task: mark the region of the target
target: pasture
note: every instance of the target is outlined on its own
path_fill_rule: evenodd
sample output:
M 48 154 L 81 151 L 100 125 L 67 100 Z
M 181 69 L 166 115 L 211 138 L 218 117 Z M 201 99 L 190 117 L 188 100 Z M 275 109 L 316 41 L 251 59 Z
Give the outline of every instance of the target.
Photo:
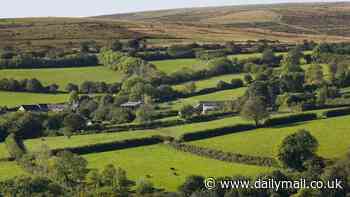
M 216 86 L 219 81 L 223 81 L 229 83 L 230 83 L 232 79 L 243 79 L 244 75 L 245 74 L 226 74 L 228 75 L 223 75 L 215 77 L 214 77 L 207 79 L 195 81 L 197 91 L 207 88 L 211 88 L 216 87 Z M 179 90 L 183 89 L 185 84 L 181 84 L 174 86 L 175 89 Z
M 193 174 L 214 177 L 240 174 L 241 175 L 253 176 L 262 173 L 268 172 L 272 170 L 271 168 L 247 165 L 228 163 L 216 160 L 209 159 L 187 153 L 180 152 L 165 145 L 153 145 L 129 149 L 93 154 L 83 155 L 89 163 L 89 167 L 92 168 L 102 169 L 106 165 L 113 164 L 126 170 L 129 178 L 136 181 L 142 179 L 147 179 L 154 183 L 157 188 L 163 188 L 172 191 L 176 191 L 178 186 L 183 183 L 186 177 Z M 172 167 L 176 170 L 171 170 Z
M 195 123 L 163 128 L 151 130 L 142 130 L 121 132 L 107 133 L 94 134 L 84 135 L 77 135 L 73 136 L 69 139 L 63 136 L 53 137 L 47 137 L 39 139 L 35 139 L 25 140 L 25 144 L 27 148 L 31 151 L 35 151 L 39 149 L 42 145 L 47 145 L 51 149 L 77 147 L 92 144 L 102 143 L 114 141 L 119 141 L 127 139 L 133 139 L 145 137 L 149 137 L 153 135 L 162 135 L 166 136 L 179 137 L 182 133 L 193 132 L 198 131 L 210 128 L 216 128 L 233 124 L 238 123 L 245 122 L 239 117 L 231 117 L 227 118 L 211 121 L 200 123 Z M 4 143 L 0 143 L 0 158 L 9 157 Z
M 68 94 L 41 94 L 37 93 L 17 92 L 12 92 L 0 91 L 0 106 L 14 107 L 20 105 L 34 104 L 45 103 L 59 103 L 66 102 L 68 98 Z
M 335 158 L 344 155 L 349 149 L 350 143 L 349 141 L 350 135 L 349 131 L 350 127 L 348 123 L 350 120 L 350 116 L 344 116 L 342 117 L 332 118 L 287 125 L 270 128 L 265 128 L 228 135 L 209 139 L 191 142 L 191 144 L 225 151 L 250 155 L 273 157 L 275 154 L 277 147 L 286 136 L 298 131 L 300 129 L 307 129 L 319 142 L 320 146 L 318 152 L 322 156 L 328 158 Z
M 80 84 L 86 81 L 96 81 L 98 82 L 103 81 L 109 83 L 117 82 L 122 80 L 123 76 L 119 73 L 111 70 L 105 67 L 99 66 L 89 67 L 67 68 L 56 68 L 34 69 L 8 69 L 0 70 L 0 79 L 2 78 L 25 79 L 36 78 L 41 81 L 44 85 L 55 84 L 59 85 L 59 90 L 63 91 L 68 83 Z
M 92 144 L 102 143 L 114 141 L 119 141 L 129 139 L 133 139 L 151 136 L 159 133 L 156 131 L 139 131 L 135 132 L 124 132 L 106 133 L 86 135 L 77 135 L 73 136 L 69 139 L 63 136 L 53 137 L 47 137 L 39 139 L 35 139 L 25 140 L 25 144 L 27 148 L 31 151 L 35 151 L 39 149 L 43 145 L 47 145 L 50 149 L 65 148 L 82 146 Z M 0 143 L 0 158 L 9 157 L 4 143 Z
M 0 162 L 0 181 L 15 177 L 17 176 L 24 175 L 25 173 L 20 166 L 19 166 L 14 162 Z
M 191 97 L 177 100 L 172 102 L 167 103 L 166 106 L 172 107 L 173 109 L 177 110 L 181 108 L 182 106 L 187 104 L 194 105 L 200 101 L 225 101 L 234 99 L 244 95 L 246 89 L 244 86 L 243 88 L 239 88 L 235 89 L 220 91 L 208 94 L 196 96 Z
M 204 62 L 203 62 L 197 59 L 194 59 L 191 58 L 187 59 L 177 59 L 169 60 L 151 61 L 152 65 L 153 64 L 161 71 L 168 74 L 173 73 L 182 69 L 185 69 L 202 70 L 208 67 L 207 66 Z

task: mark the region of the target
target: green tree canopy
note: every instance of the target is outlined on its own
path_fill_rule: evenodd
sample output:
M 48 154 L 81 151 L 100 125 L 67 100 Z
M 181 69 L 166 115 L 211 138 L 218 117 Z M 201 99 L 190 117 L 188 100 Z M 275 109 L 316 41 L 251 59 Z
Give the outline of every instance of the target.
M 312 159 L 316 156 L 316 152 L 319 146 L 318 142 L 307 130 L 301 130 L 296 133 L 290 135 L 285 138 L 280 145 L 278 150 L 277 157 L 283 166 L 293 169 L 298 170 L 305 170 L 304 166 L 304 162 L 308 160 Z

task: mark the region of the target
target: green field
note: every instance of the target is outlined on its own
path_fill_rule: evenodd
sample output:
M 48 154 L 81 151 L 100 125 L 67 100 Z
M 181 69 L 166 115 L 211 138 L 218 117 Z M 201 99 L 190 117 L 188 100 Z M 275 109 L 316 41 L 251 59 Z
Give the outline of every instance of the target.
M 45 85 L 52 84 L 54 83 L 60 86 L 60 90 L 64 90 L 65 86 L 70 83 L 80 84 L 85 81 L 102 81 L 110 83 L 120 81 L 123 76 L 117 72 L 111 70 L 105 67 L 99 66 L 89 67 L 67 68 L 60 68 L 38 69 L 12 69 L 0 70 L 0 78 L 11 78 L 15 79 L 36 78 L 41 81 Z
M 190 68 L 194 70 L 201 70 L 206 68 L 207 67 L 205 63 L 200 61 L 200 60 L 192 58 L 188 58 L 190 59 L 183 59 L 165 60 L 155 61 L 151 61 L 151 63 L 155 65 L 159 70 L 169 74 L 180 70 L 183 68 Z
M 175 191 L 179 185 L 183 183 L 186 177 L 193 174 L 214 177 L 232 175 L 239 175 L 254 176 L 258 174 L 268 172 L 272 170 L 272 168 L 248 165 L 229 163 L 201 157 L 187 153 L 180 152 L 165 145 L 153 145 L 115 151 L 84 155 L 83 157 L 88 161 L 90 170 L 92 168 L 101 169 L 106 165 L 113 164 L 126 170 L 129 178 L 135 181 L 142 179 L 147 179 L 146 176 L 150 176 L 149 180 L 153 182 L 157 188 L 163 188 L 168 190 Z M 22 175 L 26 173 L 14 162 L 0 162 L 0 180 Z M 169 168 L 174 168 L 177 170 L 173 171 Z M 198 163 L 202 163 L 199 167 Z
M 201 70 L 207 68 L 208 68 L 208 64 L 205 62 L 198 59 L 193 58 L 190 58 L 186 59 L 177 59 L 169 60 L 151 61 L 151 63 L 155 65 L 158 69 L 166 73 L 172 73 L 180 70 L 183 68 L 189 68 L 195 70 Z M 239 60 L 245 59 L 253 57 L 260 57 L 262 53 L 253 53 L 249 54 L 240 54 L 227 56 L 231 59 L 237 58 Z M 286 54 L 284 53 L 276 53 L 279 54 Z
M 97 134 L 85 135 L 77 135 L 73 136 L 69 139 L 63 136 L 55 137 L 48 137 L 40 139 L 25 140 L 25 144 L 29 150 L 34 151 L 39 149 L 43 144 L 48 145 L 52 149 L 61 148 L 76 147 L 85 145 L 101 143 L 115 141 L 119 141 L 127 139 L 132 139 L 146 137 L 154 135 L 160 133 L 156 131 L 150 131 L 144 130 L 146 131 L 128 132 L 121 132 Z M 9 157 L 4 143 L 0 143 L 0 158 Z
M 237 116 L 232 116 L 234 117 L 230 117 L 211 121 L 205 122 L 194 123 L 177 126 L 171 127 L 161 128 L 158 130 L 160 135 L 171 136 L 176 138 L 185 133 L 189 133 L 196 132 L 209 129 L 219 128 L 223 127 L 237 124 L 242 123 L 247 123 L 247 121 L 243 120 L 241 117 Z
M 177 110 L 180 109 L 183 105 L 188 104 L 194 105 L 200 101 L 226 101 L 234 99 L 244 95 L 246 88 L 239 88 L 235 89 L 216 92 L 214 93 L 197 96 L 195 96 L 183 99 L 181 99 L 165 104 Z
M 256 57 L 260 58 L 262 57 L 262 53 L 251 53 L 249 54 L 243 54 L 233 55 L 227 56 L 231 59 L 235 59 L 235 58 L 239 60 L 250 58 Z M 283 56 L 287 54 L 287 52 L 278 52 L 274 54 L 279 55 L 283 55 Z M 306 56 L 306 54 L 310 54 L 313 52 L 311 51 L 305 51 L 303 52 Z M 301 63 L 303 64 L 306 62 L 303 60 L 301 60 Z
M 106 164 L 113 164 L 126 170 L 128 177 L 134 180 L 146 179 L 146 176 L 150 176 L 149 180 L 154 183 L 157 188 L 164 188 L 171 191 L 176 191 L 178 186 L 183 183 L 186 177 L 193 174 L 217 177 L 221 176 L 240 175 L 254 176 L 260 173 L 268 172 L 273 169 L 269 168 L 249 165 L 235 164 L 209 159 L 186 153 L 180 152 L 165 145 L 154 145 L 116 151 L 85 155 L 84 157 L 88 160 L 90 168 L 102 169 Z M 169 168 L 174 168 L 177 170 L 173 171 Z M 176 171 L 177 175 L 173 175 Z
M 68 94 L 42 94 L 34 93 L 14 92 L 8 92 L 0 91 L 0 106 L 14 107 L 19 105 L 26 104 L 50 103 L 59 103 L 66 102 L 68 98 Z
M 77 135 L 73 136 L 69 139 L 63 136 L 55 137 L 49 137 L 38 139 L 25 140 L 25 144 L 29 150 L 34 151 L 41 147 L 44 144 L 48 145 L 51 149 L 62 148 L 75 147 L 92 144 L 123 140 L 128 139 L 132 139 L 152 136 L 153 135 L 161 135 L 177 137 L 184 133 L 193 132 L 210 128 L 215 128 L 242 122 L 245 121 L 238 117 L 230 117 L 226 118 L 202 123 L 195 123 L 177 126 L 171 127 L 162 128 L 153 130 L 145 130 L 125 132 L 106 133 L 85 135 Z M 9 157 L 4 143 L 0 143 L 0 158 Z
M 25 172 L 14 162 L 0 162 L 0 181 L 3 180 L 4 180 L 25 174 Z
M 245 74 L 226 74 L 228 75 L 223 75 L 215 77 L 213 77 L 208 79 L 195 81 L 197 91 L 207 88 L 211 88 L 216 87 L 217 83 L 220 81 L 224 81 L 228 83 L 230 83 L 232 79 L 243 79 L 244 75 Z M 175 89 L 180 90 L 184 87 L 185 84 L 181 84 L 174 86 Z
M 299 130 L 300 129 L 307 129 L 316 137 L 320 144 L 319 150 L 319 154 L 327 158 L 333 158 L 338 157 L 348 152 L 350 145 L 350 140 L 349 142 L 350 135 L 349 131 L 350 127 L 348 123 L 350 120 L 350 116 L 346 116 L 342 117 L 334 118 L 307 122 L 271 128 L 265 128 L 239 133 L 213 138 L 199 141 L 191 142 L 192 144 L 196 145 L 225 151 L 258 156 L 266 156 L 270 157 L 275 155 L 275 152 L 279 144 L 286 136 Z

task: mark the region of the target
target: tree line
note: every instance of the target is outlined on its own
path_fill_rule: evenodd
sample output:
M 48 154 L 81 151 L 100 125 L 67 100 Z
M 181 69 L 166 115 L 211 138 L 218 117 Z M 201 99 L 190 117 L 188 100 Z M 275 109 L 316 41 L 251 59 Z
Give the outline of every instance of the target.
M 59 86 L 57 84 L 53 84 L 46 86 L 43 85 L 42 82 L 37 79 L 33 78 L 34 79 L 24 79 L 20 80 L 10 79 L 5 78 L 0 80 L 0 90 L 7 91 L 25 92 L 44 93 L 57 93 L 58 91 Z

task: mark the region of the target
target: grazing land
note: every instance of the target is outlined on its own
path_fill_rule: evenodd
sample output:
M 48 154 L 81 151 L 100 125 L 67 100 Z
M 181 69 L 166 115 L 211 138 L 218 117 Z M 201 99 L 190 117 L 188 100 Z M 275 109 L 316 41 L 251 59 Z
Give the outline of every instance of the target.
M 153 63 L 159 70 L 169 74 L 180 70 L 185 68 L 189 68 L 195 70 L 201 70 L 206 68 L 207 67 L 205 63 L 199 60 L 190 58 L 188 59 L 180 59 L 168 60 L 154 61 L 150 62 Z
M 125 132 L 107 133 L 99 134 L 83 135 L 79 135 L 73 136 L 69 139 L 63 136 L 55 137 L 48 137 L 40 139 L 36 139 L 26 140 L 25 144 L 29 150 L 34 151 L 38 150 L 43 145 L 47 145 L 51 149 L 63 148 L 76 147 L 93 144 L 110 142 L 113 141 L 119 141 L 129 139 L 133 139 L 151 136 L 160 133 L 156 131 L 146 131 L 139 131 Z M 0 143 L 0 158 L 9 157 L 4 143 Z
M 0 181 L 3 180 L 9 179 L 14 177 L 23 175 L 26 173 L 14 162 L 0 162 Z
M 177 126 L 157 129 L 151 130 L 145 130 L 125 132 L 103 133 L 99 134 L 81 135 L 77 135 L 73 136 L 69 139 L 63 136 L 57 137 L 49 137 L 38 139 L 25 140 L 25 144 L 28 148 L 30 150 L 34 151 L 39 149 L 43 144 L 48 145 L 51 149 L 75 147 L 93 144 L 109 142 L 114 141 L 119 141 L 127 139 L 132 139 L 152 136 L 153 135 L 162 135 L 167 136 L 178 137 L 182 134 L 185 133 L 198 131 L 206 129 L 215 128 L 234 124 L 244 122 L 240 117 L 231 117 L 217 120 L 201 123 L 195 123 Z M 9 157 L 4 143 L 0 143 L 0 158 Z
M 346 158 L 350 145 L 350 99 L 349 95 L 350 87 L 350 3 L 312 3 L 308 4 L 287 4 L 191 8 L 78 18 L 46 18 L 0 19 L 0 78 L 0 98 L 0 195 L 15 187 L 1 183 L 7 179 L 13 180 L 14 186 L 24 186 L 22 182 L 12 177 L 28 175 L 28 185 L 35 187 L 42 179 L 30 180 L 38 173 L 48 175 L 45 183 L 54 183 L 69 196 L 78 196 L 76 188 L 92 195 L 111 192 L 119 197 L 119 192 L 131 189 L 120 183 L 121 171 L 113 175 L 114 169 L 109 164 L 122 168 L 132 181 L 146 180 L 155 186 L 156 191 L 146 183 L 131 187 L 132 195 L 149 196 L 141 192 L 154 192 L 154 196 L 164 196 L 163 192 L 179 192 L 181 196 L 195 196 L 183 193 L 186 187 L 178 189 L 183 184 L 191 186 L 196 185 L 188 176 L 218 177 L 242 175 L 255 178 L 262 173 L 269 173 L 278 168 L 283 175 L 275 173 L 264 177 L 284 176 L 291 180 L 307 175 L 320 179 L 337 175 L 339 166 L 350 164 L 350 158 Z M 73 148 L 75 154 L 66 153 L 56 154 L 57 149 Z M 93 66 L 82 67 L 90 57 L 94 59 Z M 261 190 L 259 196 L 272 196 L 271 191 Z M 65 68 L 48 68 L 52 62 Z M 224 54 L 229 54 L 226 59 L 214 59 Z M 19 105 L 24 105 L 20 112 L 14 112 Z M 199 196 L 203 195 L 202 186 L 198 186 Z M 53 150 L 52 154 L 46 154 L 46 148 Z M 285 196 L 295 195 L 291 189 Z M 58 105 L 38 105 L 51 103 Z M 83 169 L 85 161 L 88 168 Z M 39 80 L 22 80 L 35 78 Z
M 36 78 L 41 81 L 45 85 L 51 84 L 55 83 L 55 84 L 59 85 L 60 90 L 64 91 L 65 88 L 68 83 L 73 83 L 79 85 L 85 81 L 94 81 L 98 82 L 102 81 L 110 83 L 121 81 L 123 77 L 120 73 L 111 70 L 105 67 L 101 66 L 96 66 L 94 67 L 89 67 L 67 68 L 59 68 L 37 69 L 16 69 L 0 70 L 0 78 L 26 79 Z
M 244 75 L 245 74 L 226 74 L 228 75 L 223 75 L 202 80 L 195 81 L 196 89 L 198 91 L 199 91 L 206 88 L 211 88 L 216 87 L 219 81 L 223 81 L 229 83 L 230 83 L 232 79 L 243 79 Z M 179 90 L 183 89 L 185 84 L 181 84 L 174 86 L 176 90 L 177 89 Z
M 265 128 L 239 133 L 199 141 L 191 142 L 193 144 L 197 145 L 225 151 L 257 156 L 261 156 L 274 157 L 275 153 L 280 142 L 288 135 L 296 132 L 300 129 L 307 129 L 319 141 L 320 145 L 318 152 L 321 156 L 331 159 L 342 156 L 347 153 L 350 145 L 349 139 L 350 135 L 348 131 L 350 127 L 347 123 L 350 119 L 350 116 L 345 116 L 343 117 L 333 118 L 322 120 L 312 121 L 270 128 Z
M 132 179 L 136 181 L 142 179 L 147 179 L 153 182 L 157 187 L 172 191 L 176 191 L 178 186 L 183 183 L 186 177 L 193 174 L 201 174 L 209 177 L 212 176 L 216 177 L 221 176 L 237 174 L 249 176 L 253 176 L 257 174 L 271 171 L 271 168 L 256 166 L 237 164 L 229 163 L 205 158 L 177 151 L 165 145 L 154 145 L 123 150 L 85 155 L 84 158 L 86 158 L 89 163 L 89 167 L 99 169 L 108 164 L 113 164 L 126 170 L 128 175 Z M 171 170 L 172 167 L 176 170 Z
M 17 92 L 10 92 L 0 91 L 1 105 L 1 106 L 14 107 L 20 105 L 25 105 L 43 103 L 51 103 L 53 104 L 66 102 L 68 98 L 68 94 L 43 94 L 37 93 Z
M 188 104 L 194 105 L 200 101 L 226 101 L 232 99 L 237 98 L 241 96 L 245 93 L 246 88 L 242 87 L 244 88 L 240 88 L 234 89 L 221 91 L 209 94 L 202 95 L 198 96 L 191 97 L 183 99 L 179 99 L 179 100 L 168 103 L 166 105 L 170 106 L 174 109 L 180 109 L 183 105 Z

